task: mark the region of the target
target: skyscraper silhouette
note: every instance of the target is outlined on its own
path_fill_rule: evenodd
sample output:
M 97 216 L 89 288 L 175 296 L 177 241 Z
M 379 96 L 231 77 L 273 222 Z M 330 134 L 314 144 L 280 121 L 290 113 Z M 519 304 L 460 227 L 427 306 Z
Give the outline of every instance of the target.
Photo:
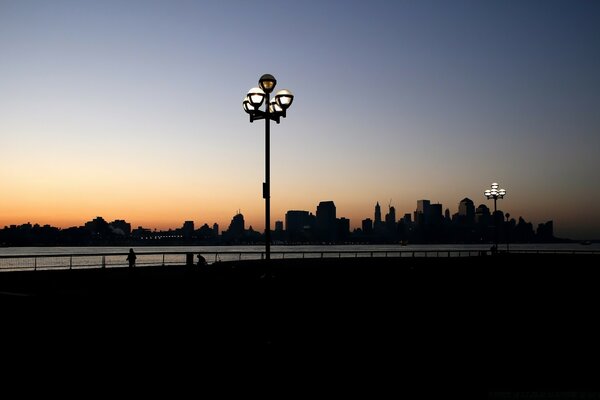
M 323 201 L 317 206 L 316 217 L 317 229 L 320 240 L 330 242 L 336 240 L 337 227 L 336 214 L 336 208 L 333 201 Z
M 377 202 L 375 207 L 374 218 L 374 229 L 375 231 L 379 231 L 381 230 L 383 225 L 382 222 L 381 213 L 381 209 L 379 203 Z

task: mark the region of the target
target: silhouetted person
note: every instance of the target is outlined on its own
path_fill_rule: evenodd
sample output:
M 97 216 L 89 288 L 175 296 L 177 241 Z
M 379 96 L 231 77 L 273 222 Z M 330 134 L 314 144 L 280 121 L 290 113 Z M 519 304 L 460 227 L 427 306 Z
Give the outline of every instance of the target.
M 135 267 L 136 255 L 133 249 L 131 248 L 130 247 L 129 253 L 127 257 L 128 263 L 129 261 L 129 267 Z
M 198 260 L 198 266 L 206 266 L 207 264 L 207 262 L 205 258 L 199 253 L 197 256 Z

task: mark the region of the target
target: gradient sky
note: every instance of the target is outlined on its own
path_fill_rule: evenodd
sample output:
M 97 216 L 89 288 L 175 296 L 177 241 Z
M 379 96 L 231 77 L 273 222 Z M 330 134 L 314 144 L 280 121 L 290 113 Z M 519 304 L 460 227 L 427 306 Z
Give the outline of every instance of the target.
M 264 72 L 278 78 L 277 89 L 288 88 L 297 96 L 287 118 L 271 129 L 272 220 L 283 220 L 286 209 L 314 210 L 320 200 L 335 200 L 339 216 L 349 217 L 353 228 L 372 213 L 377 200 L 386 212 L 390 198 L 399 215 L 414 211 L 418 198 L 440 202 L 454 213 L 463 196 L 494 207 L 482 194 L 496 180 L 509 192 L 498 208 L 537 224 L 553 218 L 556 236 L 600 239 L 600 1 L 225 1 L 10 1 L 0 0 L 0 226 L 30 222 L 64 227 L 78 225 L 99 215 L 151 228 L 179 228 L 185 220 L 220 224 L 224 230 L 238 208 L 255 229 L 264 229 L 264 203 L 261 192 L 264 179 L 264 122 L 250 124 L 241 106 L 242 98 Z

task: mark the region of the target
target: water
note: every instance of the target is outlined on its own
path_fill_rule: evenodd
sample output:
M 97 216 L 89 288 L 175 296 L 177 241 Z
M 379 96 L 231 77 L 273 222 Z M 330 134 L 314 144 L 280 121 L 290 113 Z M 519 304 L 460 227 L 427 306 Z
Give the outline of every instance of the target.
M 296 245 L 292 246 L 276 245 L 271 246 L 271 252 L 291 252 L 352 251 L 433 251 L 437 250 L 444 251 L 490 250 L 490 244 L 418 244 L 402 246 L 397 244 L 390 245 Z M 9 256 L 32 255 L 36 256 L 51 255 L 74 255 L 97 254 L 127 253 L 131 246 L 100 247 L 96 246 L 79 246 L 75 247 L 8 247 L 0 248 L 0 256 Z M 264 252 L 265 246 L 145 246 L 134 247 L 135 253 L 168 253 L 172 252 L 215 253 Z M 584 246 L 577 243 L 557 243 L 555 244 L 510 244 L 510 250 L 547 250 L 570 251 L 600 250 L 600 244 L 594 243 L 588 246 Z M 500 243 L 499 250 L 505 250 L 507 245 Z
M 127 267 L 126 255 L 130 246 L 119 247 L 14 247 L 0 248 L 0 270 L 71 268 L 92 268 L 101 266 L 114 267 Z M 281 258 L 285 256 L 277 252 L 286 252 L 285 257 L 305 258 L 330 257 L 369 257 L 371 252 L 391 252 L 390 256 L 398 256 L 392 252 L 405 252 L 404 256 L 411 256 L 411 251 L 422 252 L 416 256 L 425 256 L 425 251 L 430 251 L 429 256 L 436 256 L 436 251 L 445 252 L 452 251 L 451 256 L 458 256 L 459 252 L 489 250 L 490 244 L 458 245 L 454 244 L 438 245 L 393 245 L 309 245 L 287 246 L 276 245 L 271 247 L 272 258 Z M 242 259 L 261 259 L 264 252 L 264 246 L 142 246 L 134 248 L 137 255 L 136 265 L 182 265 L 186 263 L 186 253 L 203 254 L 209 263 Z M 600 251 L 600 243 L 583 246 L 578 243 L 561 243 L 559 244 L 510 244 L 510 250 Z M 361 254 L 345 254 L 337 252 L 364 252 Z M 506 250 L 505 244 L 500 244 L 500 250 Z M 374 254 L 383 257 L 386 253 Z

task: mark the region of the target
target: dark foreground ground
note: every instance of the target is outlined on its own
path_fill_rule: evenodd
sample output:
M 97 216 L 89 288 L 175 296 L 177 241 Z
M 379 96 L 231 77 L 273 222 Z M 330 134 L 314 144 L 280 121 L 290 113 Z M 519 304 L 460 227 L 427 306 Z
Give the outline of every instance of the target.
M 584 255 L 502 255 L 495 257 L 420 259 L 340 259 L 272 261 L 270 272 L 264 262 L 235 262 L 205 267 L 151 267 L 128 269 L 16 272 L 0 274 L 1 333 L 5 359 L 35 370 L 46 368 L 56 370 L 59 360 L 67 371 L 99 367 L 109 376 L 128 370 L 159 376 L 175 371 L 189 373 L 200 368 L 219 369 L 225 376 L 235 370 L 260 375 L 265 382 L 290 379 L 289 391 L 319 380 L 348 389 L 366 387 L 370 394 L 383 387 L 391 394 L 401 394 L 405 390 L 473 390 L 485 393 L 512 390 L 594 390 L 600 376 L 599 256 Z

